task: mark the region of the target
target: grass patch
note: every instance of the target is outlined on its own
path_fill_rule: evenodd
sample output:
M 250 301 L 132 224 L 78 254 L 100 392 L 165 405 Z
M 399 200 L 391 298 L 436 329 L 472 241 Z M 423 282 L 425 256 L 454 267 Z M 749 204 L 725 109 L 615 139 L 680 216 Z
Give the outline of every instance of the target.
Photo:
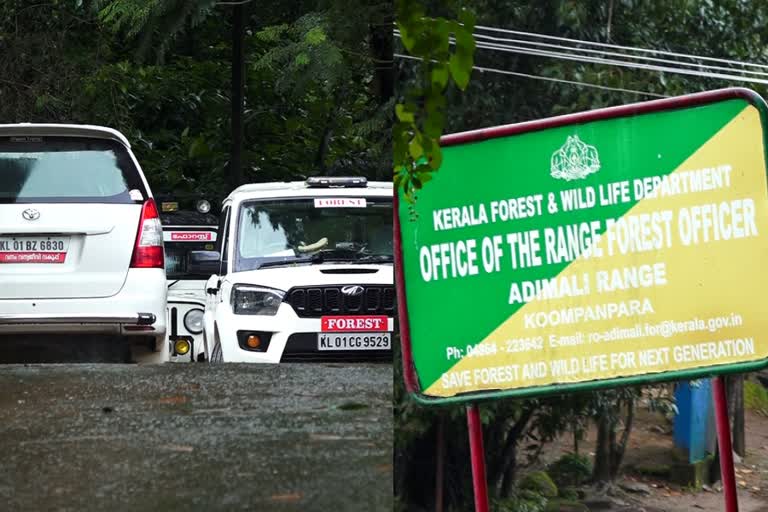
M 345 411 L 355 411 L 365 409 L 369 407 L 367 404 L 352 402 L 347 402 L 338 406 L 338 409 Z
M 744 404 L 746 409 L 751 410 L 763 415 L 768 416 L 768 390 L 759 383 L 748 381 L 744 381 Z

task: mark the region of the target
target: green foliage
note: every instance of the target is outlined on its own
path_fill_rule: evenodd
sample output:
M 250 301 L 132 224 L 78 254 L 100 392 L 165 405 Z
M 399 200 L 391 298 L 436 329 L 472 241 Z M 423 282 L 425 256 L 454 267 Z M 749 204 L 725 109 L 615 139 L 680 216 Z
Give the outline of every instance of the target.
M 290 26 L 282 25 L 275 32 L 266 27 L 267 33 L 257 32 L 255 36 L 262 41 L 268 41 L 272 43 L 267 51 L 251 64 L 256 73 L 271 72 L 276 78 L 275 88 L 278 93 L 299 97 L 304 94 L 311 93 L 313 86 L 319 86 L 323 91 L 332 93 L 348 75 L 347 70 L 348 63 L 345 59 L 338 42 L 329 39 L 328 34 L 330 20 L 327 14 L 312 13 L 303 16 Z
M 558 487 L 577 486 L 581 485 L 587 482 L 591 476 L 592 472 L 592 465 L 588 457 L 579 454 L 569 453 L 563 456 L 548 467 L 547 472 L 551 477 Z
M 117 35 L 124 35 L 129 39 L 138 41 L 138 57 L 143 58 L 152 50 L 161 61 L 176 38 L 187 30 L 192 30 L 201 24 L 212 12 L 218 0 L 95 0 L 94 5 L 98 12 L 99 19 Z
M 768 416 L 768 390 L 763 386 L 760 383 L 747 380 L 744 381 L 744 405 L 746 409 L 754 411 L 764 415 Z
M 557 486 L 549 475 L 543 471 L 536 471 L 527 474 L 519 483 L 518 488 L 522 490 L 527 490 L 532 491 L 546 498 L 555 498 L 558 494 L 558 490 Z
M 544 512 L 590 512 L 590 509 L 585 505 L 575 500 L 555 499 L 557 500 L 550 500 L 545 508 Z
M 577 501 L 580 497 L 578 489 L 574 487 L 560 487 L 558 497 L 564 500 L 571 501 Z
M 459 9 L 457 21 L 441 17 L 429 17 L 421 3 L 410 0 L 396 0 L 397 25 L 404 50 L 413 57 L 419 59 L 419 80 L 403 93 L 395 109 L 396 117 L 393 129 L 394 177 L 395 191 L 402 190 L 406 199 L 413 204 L 418 190 L 432 178 L 432 173 L 439 169 L 442 159 L 439 141 L 443 131 L 446 115 L 445 92 L 452 83 L 462 90 L 467 88 L 474 63 L 475 42 L 472 34 L 475 24 L 475 16 L 467 9 Z
M 226 196 L 231 142 L 231 9 L 205 0 L 95 0 L 81 4 L 61 1 L 27 8 L 17 1 L 0 13 L 0 117 L 5 122 L 60 122 L 98 124 L 117 128 L 129 138 L 155 192 L 203 194 L 214 199 Z M 370 27 L 384 25 L 391 12 L 384 14 L 377 3 L 352 3 L 347 0 L 308 0 L 295 2 L 289 11 L 277 0 L 265 0 L 245 15 L 245 87 L 243 175 L 249 181 L 293 180 L 316 174 L 354 174 L 382 180 L 391 178 L 390 130 L 394 99 L 375 88 L 378 72 Z M 343 9 L 350 18 L 334 14 Z M 274 56 L 282 51 L 281 63 Z
M 493 503 L 492 510 L 499 512 L 544 512 L 547 504 L 547 498 L 531 490 L 521 490 L 502 500 L 498 500 Z
M 177 58 L 171 63 L 160 66 L 137 66 L 126 61 L 101 66 L 95 73 L 82 78 L 83 92 L 77 99 L 82 111 L 89 113 L 90 122 L 112 126 L 124 132 L 132 142 L 137 156 L 148 175 L 154 190 L 196 193 L 214 197 L 220 195 L 224 185 L 224 173 L 228 152 L 228 121 L 222 114 L 228 107 L 228 102 L 223 93 L 226 87 L 226 64 L 213 61 L 199 61 L 189 58 Z M 211 89 L 218 90 L 219 94 L 212 94 Z

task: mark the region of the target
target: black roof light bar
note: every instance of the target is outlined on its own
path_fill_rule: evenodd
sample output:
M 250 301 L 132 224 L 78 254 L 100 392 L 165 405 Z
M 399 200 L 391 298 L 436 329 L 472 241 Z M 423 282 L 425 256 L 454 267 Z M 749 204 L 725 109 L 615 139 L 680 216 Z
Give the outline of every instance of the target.
M 306 180 L 307 187 L 312 188 L 365 188 L 367 185 L 367 179 L 363 177 L 311 177 Z

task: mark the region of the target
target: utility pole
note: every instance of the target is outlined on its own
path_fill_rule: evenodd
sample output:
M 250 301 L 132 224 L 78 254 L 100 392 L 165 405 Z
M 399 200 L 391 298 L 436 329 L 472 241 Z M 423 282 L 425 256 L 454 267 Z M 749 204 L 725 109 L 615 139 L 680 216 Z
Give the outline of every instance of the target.
M 231 98 L 231 128 L 232 142 L 229 171 L 229 179 L 232 190 L 243 183 L 242 161 L 243 143 L 244 134 L 243 129 L 244 93 L 244 45 L 245 3 L 240 3 L 233 6 L 232 31 L 232 63 Z

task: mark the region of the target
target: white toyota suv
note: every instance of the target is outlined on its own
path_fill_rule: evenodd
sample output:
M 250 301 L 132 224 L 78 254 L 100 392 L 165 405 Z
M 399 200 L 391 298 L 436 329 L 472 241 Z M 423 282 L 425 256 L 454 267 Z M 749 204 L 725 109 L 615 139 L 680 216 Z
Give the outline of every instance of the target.
M 223 203 L 216 251 L 197 251 L 190 253 L 190 268 L 198 274 L 208 270 L 212 275 L 205 286 L 208 294 L 204 319 L 204 340 L 208 361 L 277 363 L 282 361 L 323 359 L 366 360 L 391 360 L 391 336 L 395 306 L 392 260 L 392 183 L 368 182 L 363 178 L 311 178 L 305 182 L 258 184 L 245 185 L 233 191 Z
M 161 222 L 150 189 L 126 138 L 114 129 L 83 125 L 18 124 L 0 126 L 0 346 L 17 346 L 20 354 L 33 347 L 38 351 L 66 349 L 99 360 L 105 354 L 126 362 L 130 353 L 137 362 L 162 362 L 168 359 L 166 333 L 166 280 Z

